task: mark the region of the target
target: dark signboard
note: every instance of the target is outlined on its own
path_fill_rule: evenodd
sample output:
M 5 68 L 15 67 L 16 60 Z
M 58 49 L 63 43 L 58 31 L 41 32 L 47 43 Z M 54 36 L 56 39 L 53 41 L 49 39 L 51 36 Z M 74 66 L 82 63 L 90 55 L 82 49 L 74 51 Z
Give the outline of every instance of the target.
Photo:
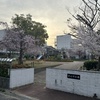
M 67 78 L 75 79 L 80 80 L 80 75 L 74 74 L 67 74 Z

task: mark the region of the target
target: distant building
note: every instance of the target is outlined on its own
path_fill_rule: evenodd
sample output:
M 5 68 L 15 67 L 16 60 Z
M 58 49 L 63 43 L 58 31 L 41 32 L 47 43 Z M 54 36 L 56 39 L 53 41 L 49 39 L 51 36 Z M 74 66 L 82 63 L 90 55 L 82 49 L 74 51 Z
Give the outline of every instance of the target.
M 61 51 L 63 57 L 61 58 L 71 58 L 69 57 L 80 59 L 78 58 L 83 58 L 85 54 L 85 51 L 83 46 L 78 43 L 77 39 L 72 39 L 71 35 L 67 34 L 63 35 L 60 35 L 56 37 L 56 40 L 55 45 L 57 49 Z
M 0 30 L 0 41 L 2 41 L 2 40 L 6 34 L 5 30 Z M 6 49 L 4 49 L 0 48 L 0 52 L 6 52 Z
M 46 46 L 45 49 L 46 50 L 45 53 L 47 56 L 52 56 L 60 54 L 59 53 L 59 51 L 53 47 L 51 46 Z
M 57 47 L 57 49 L 63 49 L 61 48 L 66 49 L 70 49 L 71 47 L 71 42 L 72 40 L 70 35 L 59 35 L 61 36 L 57 36 L 57 42 L 56 40 L 57 45 L 56 43 Z
M 0 47 L 0 58 L 11 57 L 16 57 L 14 56 L 18 57 L 18 53 L 20 53 L 15 51 L 10 51 L 6 49 L 8 48 L 1 48 L 1 45 Z M 0 30 L 0 40 L 1 42 L 6 34 L 6 31 L 3 29 L 4 30 Z
M 0 42 L 2 40 L 6 33 L 5 30 L 0 30 Z

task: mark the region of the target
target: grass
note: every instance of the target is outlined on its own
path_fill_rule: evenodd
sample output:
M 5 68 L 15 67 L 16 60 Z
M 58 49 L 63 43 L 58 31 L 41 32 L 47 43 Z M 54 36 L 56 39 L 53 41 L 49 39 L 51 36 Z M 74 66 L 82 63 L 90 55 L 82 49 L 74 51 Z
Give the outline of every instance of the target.
M 49 67 L 56 66 L 61 64 L 61 62 L 52 62 L 40 60 L 25 60 L 24 59 L 23 64 L 29 64 L 27 65 L 32 66 L 33 65 L 35 69 L 40 68 L 44 68 Z M 18 62 L 17 61 L 13 61 L 12 64 L 13 66 L 13 64 L 17 64 Z

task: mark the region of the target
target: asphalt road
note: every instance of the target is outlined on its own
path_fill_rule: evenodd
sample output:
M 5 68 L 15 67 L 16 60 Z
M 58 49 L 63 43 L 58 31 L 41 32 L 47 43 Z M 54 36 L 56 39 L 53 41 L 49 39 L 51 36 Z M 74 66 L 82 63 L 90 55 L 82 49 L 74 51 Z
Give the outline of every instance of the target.
M 0 93 L 0 100 L 20 100 L 17 98 L 9 95 L 3 94 L 5 93 Z
M 30 96 L 23 95 L 19 93 L 15 92 L 11 90 L 5 90 L 5 92 L 0 91 L 0 100 L 37 100 L 37 99 L 29 97 Z

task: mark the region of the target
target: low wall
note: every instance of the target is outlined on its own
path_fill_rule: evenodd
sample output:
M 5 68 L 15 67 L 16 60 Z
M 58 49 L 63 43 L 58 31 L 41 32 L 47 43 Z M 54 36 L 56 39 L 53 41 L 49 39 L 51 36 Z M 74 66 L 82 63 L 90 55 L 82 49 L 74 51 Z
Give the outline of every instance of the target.
M 52 89 L 59 90 L 63 91 L 77 94 L 86 96 L 91 97 L 95 96 L 93 95 L 96 94 L 99 99 L 100 97 L 100 72 L 94 72 L 82 71 L 68 70 L 53 68 L 47 68 L 46 71 L 46 87 Z
M 34 68 L 22 68 L 20 69 L 11 69 L 10 74 L 10 88 L 13 88 L 25 85 L 30 84 L 34 82 Z
M 9 78 L 1 77 L 0 75 L 0 87 L 3 88 L 7 88 L 8 90 L 9 86 L 10 80 Z

